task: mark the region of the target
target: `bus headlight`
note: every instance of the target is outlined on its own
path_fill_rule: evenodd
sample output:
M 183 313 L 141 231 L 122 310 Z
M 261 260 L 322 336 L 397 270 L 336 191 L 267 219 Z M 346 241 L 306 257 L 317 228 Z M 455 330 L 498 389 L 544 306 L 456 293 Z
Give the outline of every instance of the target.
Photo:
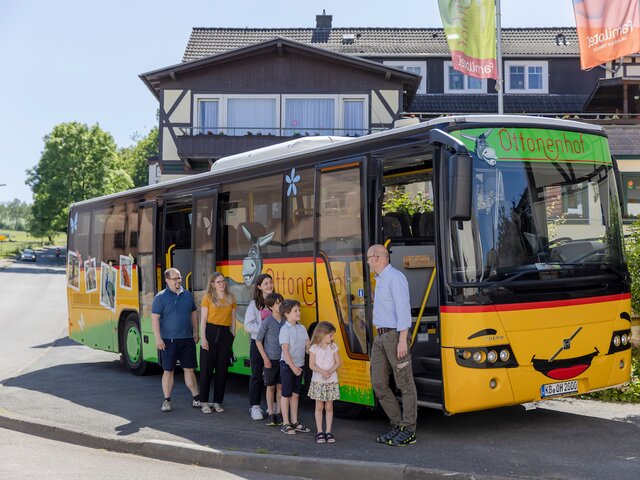
M 486 357 L 485 353 L 481 351 L 477 351 L 475 352 L 474 352 L 472 357 L 473 359 L 476 363 L 483 363 Z
M 505 349 L 502 349 L 500 352 L 499 357 L 502 362 L 506 362 L 508 361 L 510 357 L 510 353 L 509 350 Z
M 608 354 L 611 354 L 630 349 L 631 345 L 631 329 L 626 330 L 614 331 L 612 335 L 609 349 Z
M 487 361 L 492 364 L 495 363 L 498 358 L 498 355 L 496 351 L 494 350 L 492 350 L 487 353 Z
M 481 347 L 459 348 L 455 348 L 455 355 L 457 364 L 464 367 L 475 368 L 512 368 L 518 365 L 509 345 L 502 345 L 493 347 Z

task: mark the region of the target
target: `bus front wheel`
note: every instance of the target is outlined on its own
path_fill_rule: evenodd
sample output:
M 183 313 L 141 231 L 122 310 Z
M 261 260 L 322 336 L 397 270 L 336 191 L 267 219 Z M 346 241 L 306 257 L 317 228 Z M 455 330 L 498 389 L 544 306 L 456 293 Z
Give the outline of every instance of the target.
M 144 375 L 148 369 L 148 363 L 143 360 L 142 347 L 142 337 L 139 320 L 137 314 L 131 313 L 126 318 L 123 324 L 123 328 L 121 334 L 121 351 L 123 356 L 124 362 L 129 370 L 136 375 Z

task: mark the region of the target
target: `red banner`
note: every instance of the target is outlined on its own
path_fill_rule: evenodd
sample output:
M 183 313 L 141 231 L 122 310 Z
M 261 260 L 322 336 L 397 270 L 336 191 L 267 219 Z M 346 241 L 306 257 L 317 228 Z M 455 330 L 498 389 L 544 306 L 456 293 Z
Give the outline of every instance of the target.
M 580 49 L 581 67 L 584 70 L 640 51 L 640 9 L 638 0 L 573 0 Z

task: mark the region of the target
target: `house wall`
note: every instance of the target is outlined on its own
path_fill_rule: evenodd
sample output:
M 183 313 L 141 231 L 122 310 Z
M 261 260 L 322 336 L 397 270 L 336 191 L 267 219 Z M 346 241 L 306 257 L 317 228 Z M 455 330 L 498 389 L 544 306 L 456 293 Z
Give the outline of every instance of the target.
M 573 95 L 580 94 L 586 95 L 590 94 L 599 79 L 605 77 L 605 71 L 601 68 L 595 68 L 585 72 L 580 69 L 580 61 L 578 57 L 574 58 L 503 57 L 503 61 L 516 60 L 548 61 L 549 89 L 549 94 L 569 94 Z M 449 56 L 439 58 L 427 58 L 427 94 L 444 94 L 444 62 L 452 60 Z M 495 81 L 490 79 L 487 82 L 487 93 L 495 93 Z M 406 62 L 417 61 L 425 61 L 425 57 L 405 57 Z M 382 57 L 370 58 L 380 63 L 390 59 Z
M 176 138 L 184 134 L 182 128 L 194 126 L 193 97 L 198 94 L 310 94 L 358 94 L 367 96 L 369 108 L 368 117 L 371 128 L 390 128 L 401 112 L 403 103 L 403 85 L 401 80 L 392 77 L 387 79 L 383 73 L 373 72 L 344 63 L 321 60 L 316 57 L 285 50 L 280 55 L 276 52 L 245 57 L 198 70 L 176 75 L 174 79 L 166 77 L 160 81 L 160 158 L 162 162 L 179 160 Z

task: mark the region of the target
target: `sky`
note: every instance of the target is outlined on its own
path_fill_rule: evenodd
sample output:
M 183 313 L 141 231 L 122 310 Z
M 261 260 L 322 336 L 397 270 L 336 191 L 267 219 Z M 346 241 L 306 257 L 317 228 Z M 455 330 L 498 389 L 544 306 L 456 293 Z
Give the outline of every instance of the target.
M 192 28 L 197 27 L 261 28 L 294 27 L 311 28 L 315 26 L 315 16 L 324 10 L 333 17 L 333 27 L 442 27 L 436 0 L 405 0 L 398 2 L 375 0 L 360 1 L 330 0 L 319 2 L 272 0 L 227 1 L 213 0 L 111 0 L 100 2 L 88 0 L 0 0 L 0 185 L 0 203 L 17 199 L 32 203 L 32 192 L 25 182 L 27 169 L 37 165 L 44 147 L 43 138 L 59 123 L 76 121 L 92 125 L 97 123 L 112 135 L 120 148 L 131 145 L 136 134 L 145 136 L 156 124 L 157 100 L 138 78 L 139 74 L 180 63 Z M 572 0 L 501 0 L 502 27 L 532 27 L 575 26 Z

